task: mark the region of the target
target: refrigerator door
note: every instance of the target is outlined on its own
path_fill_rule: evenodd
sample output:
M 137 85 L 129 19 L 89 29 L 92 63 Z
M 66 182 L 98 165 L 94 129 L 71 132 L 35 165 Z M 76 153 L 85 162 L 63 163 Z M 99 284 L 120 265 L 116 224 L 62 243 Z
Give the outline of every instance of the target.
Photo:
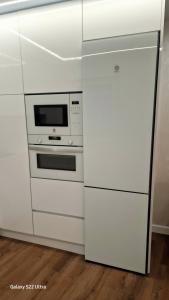
M 83 58 L 84 122 L 84 166 L 85 186 L 137 192 L 144 193 L 149 193 L 149 184 L 151 157 L 153 120 L 155 92 L 157 60 L 158 48 L 158 33 L 148 33 L 115 38 L 89 41 L 83 43 Z
M 91 188 L 85 188 L 85 259 L 128 270 L 138 272 L 144 274 L 146 273 L 147 251 L 147 229 L 148 207 L 148 195 L 123 192 Z

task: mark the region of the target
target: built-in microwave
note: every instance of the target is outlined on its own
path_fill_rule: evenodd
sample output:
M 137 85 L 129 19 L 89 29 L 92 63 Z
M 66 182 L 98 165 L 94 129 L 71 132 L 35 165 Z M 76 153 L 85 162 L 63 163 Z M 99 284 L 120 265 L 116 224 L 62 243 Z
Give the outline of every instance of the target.
M 29 144 L 35 144 L 70 145 L 76 144 L 77 145 L 82 145 L 82 93 L 68 93 L 66 94 L 53 94 L 31 95 L 25 95 L 26 110 L 27 122 L 28 134 L 28 138 Z
M 31 172 L 31 177 L 39 178 L 52 179 L 71 181 L 83 182 L 83 147 L 76 147 L 64 146 L 66 147 L 59 146 L 33 145 L 29 145 L 30 168 Z

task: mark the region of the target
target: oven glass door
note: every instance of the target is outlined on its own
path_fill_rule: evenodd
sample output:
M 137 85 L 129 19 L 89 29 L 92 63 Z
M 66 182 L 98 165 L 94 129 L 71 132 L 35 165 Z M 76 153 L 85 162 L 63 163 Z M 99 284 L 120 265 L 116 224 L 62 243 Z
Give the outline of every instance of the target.
M 76 156 L 74 155 L 66 155 L 48 154 L 44 154 L 40 153 L 42 154 L 37 154 L 37 168 L 44 169 L 54 170 L 71 171 L 76 171 Z
M 50 146 L 42 146 L 30 145 L 29 148 L 30 158 L 31 176 L 37 178 L 57 179 L 60 180 L 76 181 L 83 182 L 83 147 L 72 147 Z

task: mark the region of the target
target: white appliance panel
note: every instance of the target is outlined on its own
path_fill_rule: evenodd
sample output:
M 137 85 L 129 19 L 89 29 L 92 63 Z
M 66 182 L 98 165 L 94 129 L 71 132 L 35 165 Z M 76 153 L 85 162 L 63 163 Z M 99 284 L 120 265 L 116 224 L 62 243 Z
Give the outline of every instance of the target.
M 117 39 L 113 39 L 85 42 L 84 45 L 83 70 L 83 86 L 84 92 L 83 96 L 84 114 L 84 178 L 85 186 L 101 187 L 104 188 L 145 193 L 149 193 L 149 183 L 151 154 L 152 132 L 156 76 L 157 54 L 157 32 L 150 35 L 151 45 L 146 34 L 142 49 L 139 39 L 144 40 L 144 35 L 140 36 L 138 41 L 138 36 L 129 37 L 130 42 L 126 43 L 127 37 L 122 38 L 123 43 L 119 43 Z M 116 40 L 119 45 L 119 50 L 116 46 Z M 124 48 L 127 43 L 127 49 Z
M 146 270 L 147 230 L 148 208 L 148 195 L 144 195 L 132 193 L 119 192 L 115 191 L 91 188 L 85 188 L 85 258 L 88 260 L 101 263 L 120 268 L 145 274 Z
M 71 135 L 74 136 L 83 135 L 83 107 L 82 98 L 82 94 L 76 93 L 78 94 L 70 94 L 70 115 L 71 131 Z

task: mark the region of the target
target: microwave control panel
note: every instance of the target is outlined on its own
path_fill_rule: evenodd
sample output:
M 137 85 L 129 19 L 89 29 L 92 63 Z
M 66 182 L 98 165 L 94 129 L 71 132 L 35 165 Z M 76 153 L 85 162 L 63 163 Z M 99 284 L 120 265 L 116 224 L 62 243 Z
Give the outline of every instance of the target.
M 82 102 L 82 94 L 78 93 L 80 94 L 76 93 L 78 94 L 70 94 L 70 113 L 71 131 L 71 135 L 76 135 L 80 136 L 84 133 L 82 133 L 83 127 L 83 123 Z

